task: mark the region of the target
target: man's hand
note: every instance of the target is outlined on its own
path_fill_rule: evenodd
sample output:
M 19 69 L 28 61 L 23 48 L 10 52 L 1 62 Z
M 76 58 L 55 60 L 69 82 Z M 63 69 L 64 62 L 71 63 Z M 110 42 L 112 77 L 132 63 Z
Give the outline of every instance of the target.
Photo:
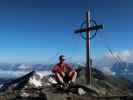
M 64 78 L 65 77 L 65 73 L 63 72 L 61 72 L 61 74 Z
M 63 79 L 60 75 L 61 74 L 57 73 L 56 74 L 59 80 L 62 84 L 64 84 L 64 80 Z

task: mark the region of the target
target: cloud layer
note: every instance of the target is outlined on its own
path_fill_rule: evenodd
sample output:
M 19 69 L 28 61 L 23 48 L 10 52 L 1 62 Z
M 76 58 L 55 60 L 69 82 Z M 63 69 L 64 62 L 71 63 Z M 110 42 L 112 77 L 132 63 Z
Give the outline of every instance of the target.
M 94 63 L 96 64 L 97 68 L 101 70 L 106 73 L 110 74 L 114 74 L 115 73 L 111 71 L 111 67 L 112 67 L 114 63 L 119 62 L 117 61 L 124 62 L 133 63 L 133 49 L 130 49 L 126 50 L 114 52 L 112 54 L 110 53 L 109 52 L 104 54 L 100 59 L 96 59 Z
M 11 71 L 13 70 L 10 71 L 0 70 L 0 78 L 13 78 L 20 77 L 30 72 L 31 71 L 25 71 L 21 70 L 17 71 Z M 48 75 L 51 74 L 51 71 L 36 71 L 44 75 Z

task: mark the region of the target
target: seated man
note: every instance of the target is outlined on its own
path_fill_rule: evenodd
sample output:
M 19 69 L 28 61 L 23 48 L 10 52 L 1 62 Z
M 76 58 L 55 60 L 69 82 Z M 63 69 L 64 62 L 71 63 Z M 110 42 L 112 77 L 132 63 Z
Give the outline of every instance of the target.
M 58 83 L 62 84 L 66 84 L 66 83 L 70 84 L 75 82 L 77 75 L 76 71 L 69 66 L 68 64 L 64 63 L 65 59 L 64 60 L 64 55 L 60 55 L 62 56 L 59 56 L 59 63 L 54 66 L 52 70 L 53 73 L 55 73 L 56 79 Z

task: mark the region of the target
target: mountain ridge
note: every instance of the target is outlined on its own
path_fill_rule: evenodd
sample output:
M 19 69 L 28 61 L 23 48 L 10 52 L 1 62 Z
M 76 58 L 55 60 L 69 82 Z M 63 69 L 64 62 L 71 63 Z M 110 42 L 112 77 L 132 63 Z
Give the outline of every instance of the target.
M 126 80 L 126 79 L 114 76 L 107 75 L 98 70 L 94 68 L 92 68 L 92 72 L 93 78 L 92 77 L 93 88 L 86 84 L 85 72 L 85 68 L 83 67 L 77 69 L 78 76 L 76 82 L 76 84 L 80 84 L 84 86 L 89 90 L 86 95 L 83 95 L 83 96 L 79 94 L 71 92 L 70 93 L 66 92 L 60 91 L 54 86 L 54 87 L 49 83 L 54 81 L 52 79 L 53 75 L 44 76 L 35 71 L 33 71 L 25 75 L 14 80 L 8 81 L 4 84 L 3 85 L 0 90 L 0 98 L 6 98 L 6 100 L 9 100 L 9 98 L 13 100 L 28 100 L 31 98 L 32 98 L 31 100 L 34 98 L 40 98 L 35 100 L 55 100 L 54 98 L 58 99 L 59 100 L 67 100 L 67 98 L 68 96 L 72 98 L 73 96 L 78 99 L 72 99 L 75 100 L 82 98 L 79 100 L 85 100 L 88 98 L 92 98 L 96 97 L 96 94 L 93 92 L 89 92 L 92 91 L 97 91 L 99 96 L 110 96 L 117 95 L 119 96 L 124 95 L 133 96 L 133 87 L 132 89 L 133 83 L 131 82 Z M 35 85 L 35 84 L 39 84 L 35 82 L 40 82 L 39 85 Z M 83 93 L 83 90 L 80 90 L 81 94 Z M 37 80 L 34 82 L 33 79 Z M 18 98 L 20 99 L 15 99 Z M 42 98 L 44 99 L 39 99 Z M 52 96 L 54 97 L 51 97 Z

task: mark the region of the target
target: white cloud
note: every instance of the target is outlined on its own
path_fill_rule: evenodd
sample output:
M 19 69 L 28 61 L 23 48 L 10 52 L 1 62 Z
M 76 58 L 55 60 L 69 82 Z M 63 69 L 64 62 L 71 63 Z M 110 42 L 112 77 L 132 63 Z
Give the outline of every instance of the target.
M 128 49 L 130 50 L 125 50 L 117 52 L 114 52 L 112 57 L 111 53 L 110 55 L 109 53 L 107 57 L 106 55 L 107 58 L 105 59 L 110 59 L 108 58 L 115 59 L 119 59 L 119 57 L 121 61 L 132 62 L 133 62 L 133 49 Z
M 96 59 L 95 63 L 97 64 L 104 65 L 108 66 L 106 65 L 112 65 L 112 63 L 114 63 L 118 61 L 122 61 L 131 62 L 133 63 L 133 49 L 128 49 L 130 50 L 125 50 L 121 51 L 113 52 L 113 55 L 110 53 L 109 52 L 104 54 L 101 58 L 97 59 Z
M 32 66 L 31 65 L 21 64 L 22 65 L 18 66 L 18 69 L 22 70 L 31 69 L 32 69 Z
M 96 64 L 97 68 L 101 70 L 107 74 L 114 74 L 112 75 L 116 74 L 110 70 L 113 64 L 119 61 L 129 62 L 133 63 L 133 49 L 129 49 L 127 50 L 120 51 L 114 52 L 113 51 L 113 55 L 110 53 L 105 53 L 100 59 L 96 59 L 94 63 Z
M 30 72 L 31 71 L 26 71 L 22 70 L 14 71 L 10 70 L 12 71 L 0 70 L 0 78 L 11 78 L 20 77 Z M 42 74 L 43 76 L 47 75 L 52 74 L 51 71 L 37 71 L 37 72 Z
M 112 72 L 110 68 L 111 67 L 103 67 L 102 71 L 106 74 L 109 75 L 115 75 L 115 72 Z

